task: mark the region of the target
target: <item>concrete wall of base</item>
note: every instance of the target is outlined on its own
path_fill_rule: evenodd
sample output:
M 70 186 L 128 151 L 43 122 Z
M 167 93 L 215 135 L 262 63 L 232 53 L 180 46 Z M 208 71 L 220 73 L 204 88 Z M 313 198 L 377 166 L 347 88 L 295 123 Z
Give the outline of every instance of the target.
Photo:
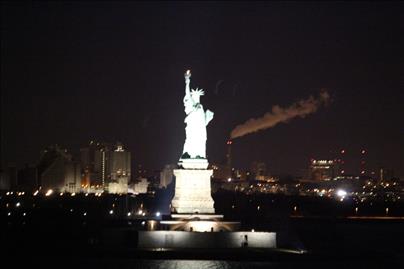
M 138 247 L 141 248 L 239 248 L 243 247 L 264 248 L 276 248 L 276 233 L 270 232 L 206 232 L 202 233 L 179 231 L 138 231 Z

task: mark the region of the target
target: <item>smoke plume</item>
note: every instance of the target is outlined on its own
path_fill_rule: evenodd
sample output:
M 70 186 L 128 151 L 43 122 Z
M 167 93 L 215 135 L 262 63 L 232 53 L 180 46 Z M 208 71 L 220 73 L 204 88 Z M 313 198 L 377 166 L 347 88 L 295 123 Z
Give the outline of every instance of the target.
M 281 122 L 286 122 L 293 118 L 298 117 L 304 118 L 307 115 L 316 112 L 321 105 L 329 103 L 330 98 L 330 94 L 326 91 L 322 91 L 317 99 L 312 96 L 305 100 L 301 100 L 293 104 L 287 108 L 281 108 L 280 106 L 276 105 L 272 107 L 272 111 L 265 113 L 263 117 L 257 118 L 252 118 L 248 120 L 244 123 L 235 127 L 231 133 L 231 139 L 243 136 L 251 133 L 270 128 Z

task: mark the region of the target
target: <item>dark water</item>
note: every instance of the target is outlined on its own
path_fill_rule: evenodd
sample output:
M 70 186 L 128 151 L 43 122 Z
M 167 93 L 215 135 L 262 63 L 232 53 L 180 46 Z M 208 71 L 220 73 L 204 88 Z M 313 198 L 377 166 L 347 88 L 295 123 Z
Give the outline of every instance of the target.
M 131 237 L 124 237 L 122 244 L 116 246 L 109 243 L 103 236 L 105 229 L 126 227 L 134 230 L 138 229 L 135 221 L 128 227 L 126 219 L 123 224 L 117 220 L 101 216 L 108 213 L 104 204 L 96 204 L 92 210 L 88 208 L 80 209 L 83 205 L 75 200 L 67 207 L 55 200 L 53 204 L 44 202 L 39 209 L 30 209 L 25 217 L 21 214 L 26 208 L 13 209 L 13 214 L 9 217 L 5 205 L 0 208 L 0 264 L 0 268 L 11 268 L 10 264 L 20 267 L 39 268 L 67 268 L 71 269 L 90 268 L 231 268 L 318 268 L 326 269 L 333 268 L 343 269 L 352 268 L 404 268 L 404 220 L 376 220 L 343 219 L 334 217 L 312 218 L 290 218 L 288 214 L 274 213 L 277 218 L 267 218 L 253 213 L 237 212 L 241 216 L 245 216 L 244 222 L 258 230 L 262 228 L 277 232 L 277 243 L 280 248 L 293 249 L 304 249 L 311 253 L 307 255 L 281 255 L 253 254 L 245 255 L 237 251 L 229 253 L 212 250 L 208 253 L 204 250 L 195 253 L 183 252 L 171 254 L 155 253 L 146 253 L 132 249 L 135 244 Z M 85 217 L 81 214 L 84 210 L 89 213 Z M 15 204 L 15 200 L 3 202 Z M 30 203 L 22 201 L 23 206 Z M 74 211 L 69 211 L 72 206 Z

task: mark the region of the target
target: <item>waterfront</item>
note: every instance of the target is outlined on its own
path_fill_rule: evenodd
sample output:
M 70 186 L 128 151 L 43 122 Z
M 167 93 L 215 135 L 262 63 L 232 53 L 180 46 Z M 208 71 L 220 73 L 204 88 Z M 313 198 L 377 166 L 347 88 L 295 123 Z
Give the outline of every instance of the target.
M 401 201 L 390 204 L 392 216 L 383 215 L 383 205 L 367 208 L 368 215 L 355 216 L 352 212 L 353 205 L 348 201 L 344 203 L 326 198 L 319 199 L 265 195 L 252 197 L 248 196 L 239 196 L 229 193 L 216 193 L 215 198 L 223 213 L 231 218 L 238 215 L 243 222 L 243 229 L 267 230 L 277 232 L 278 251 L 265 251 L 258 249 L 246 249 L 222 250 L 218 249 L 200 250 L 141 250 L 136 248 L 136 231 L 148 229 L 144 222 L 151 219 L 158 221 L 156 199 L 142 196 L 131 197 L 104 194 L 100 196 L 80 194 L 74 196 L 54 194 L 49 196 L 15 195 L 3 195 L 0 204 L 2 253 L 12 261 L 23 252 L 25 259 L 21 261 L 41 265 L 45 263 L 54 264 L 62 260 L 67 262 L 60 265 L 64 268 L 82 268 L 87 265 L 122 268 L 191 268 L 188 264 L 203 268 L 288 268 L 298 264 L 309 267 L 321 267 L 327 264 L 356 267 L 364 265 L 371 268 L 383 267 L 385 263 L 402 263 L 402 253 L 404 253 L 404 221 L 401 216 L 403 206 Z M 118 247 L 109 243 L 107 233 L 112 230 L 126 233 Z M 297 201 L 306 206 L 303 213 L 294 213 L 293 206 Z M 257 212 L 257 203 L 262 206 Z M 144 209 L 139 215 L 139 207 Z M 134 214 L 129 216 L 127 209 Z M 110 214 L 112 205 L 114 212 Z M 288 252 L 284 249 L 298 252 Z

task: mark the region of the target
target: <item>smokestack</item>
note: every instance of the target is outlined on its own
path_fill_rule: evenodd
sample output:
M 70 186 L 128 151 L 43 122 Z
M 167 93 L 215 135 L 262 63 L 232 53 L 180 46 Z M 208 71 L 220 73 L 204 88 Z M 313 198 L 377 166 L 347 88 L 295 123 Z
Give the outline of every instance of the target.
M 227 166 L 229 170 L 228 178 L 232 178 L 232 167 L 231 150 L 232 140 L 229 139 L 226 143 L 227 145 L 227 156 L 226 154 L 227 162 Z
M 298 117 L 304 118 L 307 115 L 316 112 L 322 104 L 327 104 L 330 98 L 330 97 L 327 91 L 322 91 L 317 99 L 312 96 L 305 100 L 301 100 L 293 104 L 287 108 L 281 108 L 280 106 L 276 105 L 272 107 L 272 111 L 267 113 L 263 116 L 259 118 L 252 118 L 248 120 L 244 123 L 237 126 L 232 130 L 230 137 L 232 139 L 246 135 L 251 133 L 270 128 L 281 122 L 287 122 L 291 119 Z

